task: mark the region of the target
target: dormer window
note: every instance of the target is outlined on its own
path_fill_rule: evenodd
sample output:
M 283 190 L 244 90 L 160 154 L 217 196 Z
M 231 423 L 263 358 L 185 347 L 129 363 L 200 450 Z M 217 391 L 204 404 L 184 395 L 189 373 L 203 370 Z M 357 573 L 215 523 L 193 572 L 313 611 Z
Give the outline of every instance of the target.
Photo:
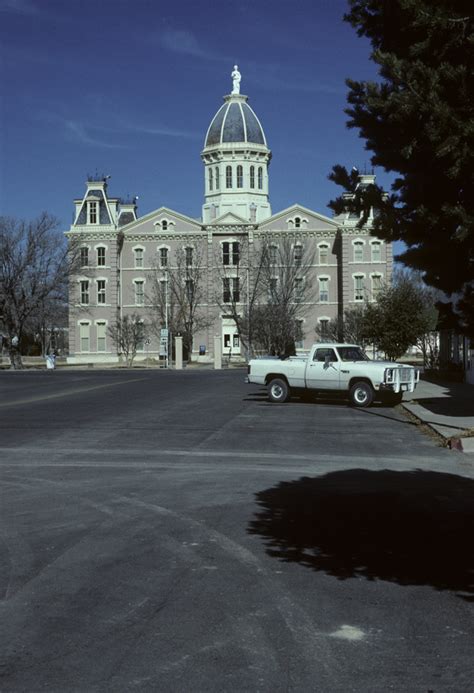
M 89 201 L 88 204 L 88 218 L 89 224 L 97 224 L 98 222 L 98 205 L 96 201 Z

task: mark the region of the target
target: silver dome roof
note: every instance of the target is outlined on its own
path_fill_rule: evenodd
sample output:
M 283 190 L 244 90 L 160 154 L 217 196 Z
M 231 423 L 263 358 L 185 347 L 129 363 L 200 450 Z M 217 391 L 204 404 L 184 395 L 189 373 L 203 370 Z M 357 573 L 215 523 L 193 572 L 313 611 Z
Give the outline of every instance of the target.
M 224 96 L 226 103 L 218 110 L 211 123 L 207 132 L 204 147 L 216 146 L 226 143 L 246 143 L 267 146 L 267 144 L 263 129 L 256 115 L 250 106 L 246 102 L 248 97 L 241 95 Z

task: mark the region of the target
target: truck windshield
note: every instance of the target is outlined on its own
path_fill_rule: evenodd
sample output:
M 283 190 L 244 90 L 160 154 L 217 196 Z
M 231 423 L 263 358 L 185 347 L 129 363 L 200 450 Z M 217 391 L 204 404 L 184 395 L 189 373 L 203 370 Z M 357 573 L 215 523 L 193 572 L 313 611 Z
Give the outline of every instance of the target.
M 351 347 L 337 347 L 337 350 L 342 361 L 365 361 L 369 360 L 366 354 L 360 348 L 356 347 Z

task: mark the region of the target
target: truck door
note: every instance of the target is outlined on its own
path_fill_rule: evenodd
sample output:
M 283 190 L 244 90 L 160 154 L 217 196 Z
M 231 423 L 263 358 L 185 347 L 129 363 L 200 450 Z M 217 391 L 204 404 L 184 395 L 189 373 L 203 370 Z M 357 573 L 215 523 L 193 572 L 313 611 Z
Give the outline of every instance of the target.
M 308 388 L 326 390 L 340 390 L 340 363 L 334 348 L 323 347 L 325 348 L 316 348 L 312 360 L 308 363 L 306 371 L 306 383 Z

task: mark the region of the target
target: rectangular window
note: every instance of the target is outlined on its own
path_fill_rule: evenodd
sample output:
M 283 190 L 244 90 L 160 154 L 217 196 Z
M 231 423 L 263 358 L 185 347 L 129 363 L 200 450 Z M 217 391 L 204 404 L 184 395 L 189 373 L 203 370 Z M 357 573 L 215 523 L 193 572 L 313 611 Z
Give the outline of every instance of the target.
M 304 321 L 301 319 L 297 319 L 296 322 L 295 345 L 296 348 L 300 349 L 304 348 L 304 336 L 303 327 Z
M 188 246 L 185 250 L 185 257 L 186 267 L 191 267 L 193 264 L 193 248 Z
M 80 348 L 81 352 L 89 352 L 90 348 L 90 327 L 88 323 L 80 323 L 79 329 L 80 335 Z
M 379 242 L 375 242 L 371 244 L 371 252 L 372 262 L 380 262 L 381 260 L 381 245 Z
M 223 265 L 229 265 L 230 263 L 230 243 L 226 242 L 225 241 L 222 245 L 223 261 Z
M 276 245 L 272 245 L 269 249 L 269 256 L 270 264 L 272 265 L 276 265 L 277 263 L 277 256 L 278 248 Z
M 89 249 L 86 247 L 82 247 L 80 250 L 80 263 L 81 267 L 87 267 L 89 263 Z
M 240 283 L 239 278 L 232 278 L 233 300 L 236 304 L 240 302 Z
M 302 262 L 303 254 L 303 249 L 302 245 L 295 245 L 294 250 L 294 260 L 295 266 L 301 266 Z
M 102 305 L 106 303 L 106 281 L 104 280 L 97 280 L 97 303 Z
M 372 276 L 372 292 L 373 298 L 376 298 L 377 296 L 380 292 L 382 288 L 382 276 L 380 275 L 376 275 Z
M 187 279 L 186 282 L 186 295 L 188 302 L 192 303 L 194 296 L 194 281 L 191 279 Z
M 89 303 L 89 282 L 88 280 L 84 280 L 80 282 L 80 300 L 81 304 L 86 305 L 90 304 Z
M 97 336 L 97 352 L 106 352 L 106 322 L 101 322 L 96 324 Z
M 166 248 L 160 248 L 160 266 L 163 268 L 168 266 L 168 249 Z
M 252 165 L 250 168 L 250 188 L 255 188 L 255 167 Z
M 223 302 L 226 303 L 230 303 L 231 301 L 230 283 L 230 279 L 228 278 L 224 278 L 223 281 Z
M 319 249 L 319 264 L 322 265 L 327 265 L 328 263 L 328 246 L 320 246 Z
M 144 252 L 142 248 L 136 248 L 134 252 L 135 254 L 135 268 L 142 268 L 143 266 L 143 260 Z
M 295 281 L 295 301 L 298 302 L 302 301 L 303 297 L 303 289 L 304 287 L 303 278 L 296 278 Z
M 329 324 L 329 320 L 327 319 L 320 319 L 319 321 L 320 331 L 320 335 L 323 340 L 328 338 Z
M 227 166 L 226 169 L 226 188 L 232 188 L 232 168 L 231 166 Z
M 239 264 L 240 256 L 240 246 L 239 242 L 233 242 L 232 245 L 232 263 L 233 265 L 237 265 Z
M 271 302 L 276 302 L 277 298 L 277 292 L 278 282 L 277 278 L 273 277 L 269 279 L 268 294 L 268 300 Z
M 100 247 L 98 248 L 97 249 L 97 266 L 105 266 L 106 262 L 106 250 L 104 247 Z
M 135 305 L 143 306 L 144 304 L 144 282 L 142 281 L 136 281 L 134 282 L 135 286 Z
M 243 167 L 240 165 L 238 165 L 237 168 L 237 188 L 242 188 L 243 186 Z
M 354 242 L 353 247 L 353 254 L 354 262 L 362 262 L 363 260 L 363 243 L 361 242 Z
M 355 288 L 354 299 L 356 301 L 363 301 L 364 299 L 364 277 L 362 276 L 358 276 L 354 277 L 354 284 Z
M 322 302 L 328 302 L 329 298 L 328 285 L 329 287 L 329 280 L 326 278 L 320 278 L 319 281 L 319 301 Z
M 97 224 L 97 202 L 93 201 L 92 201 L 90 202 L 89 203 L 89 223 L 92 224 Z

